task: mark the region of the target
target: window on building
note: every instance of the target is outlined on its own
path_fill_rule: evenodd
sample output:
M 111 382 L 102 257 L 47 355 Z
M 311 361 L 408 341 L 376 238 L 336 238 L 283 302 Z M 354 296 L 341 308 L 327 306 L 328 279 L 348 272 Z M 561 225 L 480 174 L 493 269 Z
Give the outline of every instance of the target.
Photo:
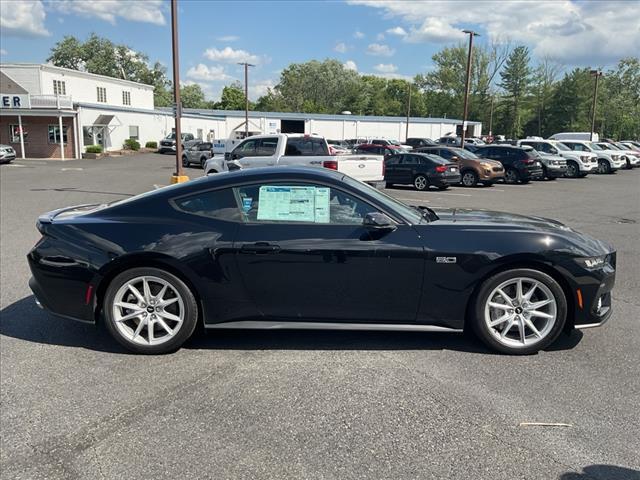
M 48 125 L 48 142 L 51 144 L 60 144 L 60 129 L 59 125 Z M 67 144 L 68 139 L 67 138 L 67 126 L 63 126 L 62 136 L 63 144 Z
M 203 140 L 203 129 L 199 129 L 201 128 L 197 129 L 197 137 L 199 140 Z
M 129 138 L 132 139 L 139 140 L 139 127 L 137 126 L 129 126 Z
M 104 87 L 97 87 L 97 101 L 101 103 L 106 103 L 107 101 L 106 88 Z
M 123 91 L 122 94 L 122 99 L 123 105 L 131 105 L 131 93 L 128 91 Z
M 57 80 L 53 80 L 53 89 L 54 95 L 66 95 L 66 82 L 64 81 Z
M 9 124 L 9 143 L 20 143 L 20 126 L 17 124 Z M 28 132 L 24 123 L 22 124 L 23 134 L 23 138 L 25 143 L 27 142 Z

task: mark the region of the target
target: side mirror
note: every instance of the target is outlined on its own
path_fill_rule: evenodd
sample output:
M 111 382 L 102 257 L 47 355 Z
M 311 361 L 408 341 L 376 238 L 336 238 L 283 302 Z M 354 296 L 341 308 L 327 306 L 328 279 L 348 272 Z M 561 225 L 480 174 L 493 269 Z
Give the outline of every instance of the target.
M 451 159 L 453 161 L 457 161 L 455 162 L 459 161 L 459 157 L 457 156 L 452 156 Z
M 365 215 L 363 222 L 363 226 L 370 229 L 379 230 L 395 230 L 396 226 L 392 220 L 386 215 L 382 213 L 378 212 L 370 212 Z

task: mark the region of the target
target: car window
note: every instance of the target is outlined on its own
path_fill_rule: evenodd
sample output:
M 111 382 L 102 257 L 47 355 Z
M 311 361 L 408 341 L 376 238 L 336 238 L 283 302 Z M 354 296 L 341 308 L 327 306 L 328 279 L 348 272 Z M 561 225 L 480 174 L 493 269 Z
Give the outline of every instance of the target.
M 362 225 L 366 214 L 378 211 L 375 207 L 340 190 L 328 186 L 300 183 L 265 183 L 235 188 L 241 204 L 242 218 L 249 223 L 299 223 L 349 225 Z
M 320 156 L 329 155 L 327 144 L 322 138 L 308 137 L 291 137 L 287 139 L 287 144 L 285 150 L 285 155 L 290 156 Z
M 381 140 L 374 140 L 370 143 L 378 145 L 385 145 L 386 143 L 385 141 Z
M 203 143 L 199 145 L 198 149 L 201 151 L 207 151 L 212 149 L 212 144 L 210 143 Z
M 239 155 L 240 158 L 248 156 L 256 156 L 256 148 L 258 141 L 256 140 L 248 140 L 243 142 L 234 149 L 232 153 Z
M 278 141 L 278 137 L 274 137 L 270 138 L 265 138 L 259 139 L 256 148 L 256 152 L 257 156 L 270 156 L 275 155 Z
M 392 155 L 385 160 L 385 164 L 386 166 L 390 166 L 399 164 L 401 160 L 401 156 L 399 155 Z
M 239 208 L 233 193 L 232 189 L 227 188 L 225 189 L 208 191 L 173 199 L 172 203 L 178 210 L 187 213 L 220 220 L 240 222 L 242 219 Z
M 441 156 L 443 158 L 447 159 L 451 159 L 453 155 L 454 154 L 450 151 L 446 149 L 440 149 L 437 153 L 437 155 Z

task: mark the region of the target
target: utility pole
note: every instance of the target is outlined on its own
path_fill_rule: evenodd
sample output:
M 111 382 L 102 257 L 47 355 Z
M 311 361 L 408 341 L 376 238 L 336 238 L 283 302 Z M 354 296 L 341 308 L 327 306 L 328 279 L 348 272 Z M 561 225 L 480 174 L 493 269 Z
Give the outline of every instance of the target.
M 590 70 L 590 74 L 595 77 L 594 90 L 592 108 L 592 117 L 590 137 L 590 141 L 593 141 L 593 137 L 595 128 L 596 106 L 597 99 L 598 85 L 598 79 L 604 74 L 598 70 Z
M 479 36 L 479 34 L 470 30 L 463 30 L 464 33 L 469 35 L 469 42 L 467 64 L 466 76 L 465 89 L 464 101 L 463 116 L 463 125 L 461 139 L 461 143 L 460 147 L 464 148 L 466 132 L 466 127 L 468 111 L 468 99 L 470 87 L 471 73 L 472 49 L 474 36 Z
M 180 94 L 178 34 L 178 21 L 177 17 L 178 13 L 177 0 L 171 0 L 172 34 L 173 77 L 174 101 L 175 134 L 176 150 L 176 171 L 171 179 L 171 183 L 181 183 L 189 180 L 188 176 L 184 176 L 181 162 L 182 156 L 181 117 L 181 112 L 182 108 Z
M 495 98 L 492 94 L 491 98 L 490 111 L 489 130 L 489 137 L 493 138 L 492 125 L 493 121 L 494 105 L 494 98 Z
M 245 62 L 239 62 L 238 64 L 244 66 L 244 70 L 245 102 L 245 138 L 248 137 L 249 129 L 249 118 L 248 114 L 249 110 L 248 87 L 248 67 L 253 67 L 256 65 Z
M 408 140 L 409 136 L 410 110 L 411 106 L 412 83 L 408 82 L 408 101 L 407 110 L 406 129 L 405 142 Z

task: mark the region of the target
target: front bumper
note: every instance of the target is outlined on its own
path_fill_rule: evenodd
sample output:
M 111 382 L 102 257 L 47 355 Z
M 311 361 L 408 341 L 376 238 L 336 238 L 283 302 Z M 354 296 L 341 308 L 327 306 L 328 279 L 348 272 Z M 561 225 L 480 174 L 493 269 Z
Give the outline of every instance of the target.
M 550 177 L 557 178 L 562 177 L 566 174 L 567 170 L 567 166 L 565 165 L 548 165 L 550 166 L 546 166 L 547 174 Z

